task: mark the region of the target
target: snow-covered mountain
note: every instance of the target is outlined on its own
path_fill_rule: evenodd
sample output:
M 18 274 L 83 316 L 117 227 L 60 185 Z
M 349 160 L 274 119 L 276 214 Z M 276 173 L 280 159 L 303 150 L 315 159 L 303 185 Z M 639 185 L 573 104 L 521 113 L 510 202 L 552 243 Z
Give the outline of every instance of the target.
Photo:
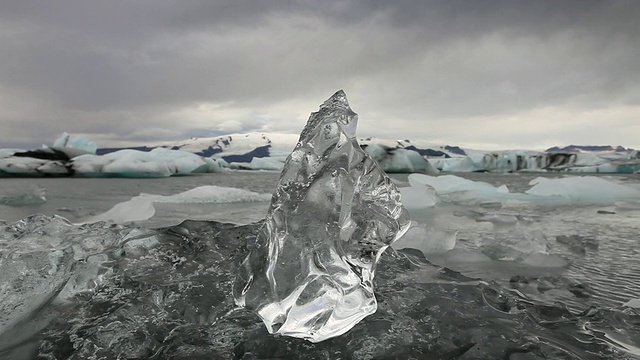
M 614 147 L 610 145 L 569 145 L 561 148 L 557 146 L 552 147 L 544 151 L 547 152 L 609 152 L 613 151 L 618 152 L 632 151 L 634 149 L 626 148 L 619 146 Z
M 299 138 L 298 134 L 263 133 L 254 132 L 243 134 L 232 134 L 223 136 L 206 138 L 193 138 L 166 145 L 162 147 L 187 151 L 204 156 L 211 156 L 224 159 L 228 161 L 250 162 L 255 157 L 268 157 L 284 160 L 294 148 Z M 447 157 L 464 155 L 464 151 L 458 147 L 442 146 L 424 141 L 398 140 L 369 137 L 358 139 L 359 144 L 364 148 L 370 145 L 378 145 L 392 149 L 404 149 L 417 151 L 420 155 L 430 157 Z
M 240 162 L 248 160 L 249 162 L 255 157 L 263 158 L 268 157 L 284 160 L 294 148 L 299 138 L 299 134 L 260 133 L 255 132 L 243 134 L 232 134 L 223 136 L 207 138 L 193 138 L 164 146 L 173 149 L 191 152 L 203 156 L 223 158 L 229 162 L 237 161 Z

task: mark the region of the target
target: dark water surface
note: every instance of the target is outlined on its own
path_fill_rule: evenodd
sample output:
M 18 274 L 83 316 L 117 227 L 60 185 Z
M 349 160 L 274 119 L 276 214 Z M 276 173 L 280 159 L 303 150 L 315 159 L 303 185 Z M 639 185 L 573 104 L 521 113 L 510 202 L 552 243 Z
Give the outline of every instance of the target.
M 235 269 L 247 253 L 246 246 L 259 225 L 234 226 L 223 222 L 249 224 L 264 217 L 268 203 L 207 204 L 158 204 L 153 218 L 136 224 L 115 225 L 104 223 L 77 225 L 71 223 L 102 212 L 141 193 L 171 195 L 203 185 L 234 187 L 270 194 L 279 176 L 274 173 L 232 173 L 162 179 L 0 179 L 5 198 L 44 187 L 46 203 L 18 206 L 0 205 L 0 218 L 6 222 L 0 229 L 0 359 L 225 359 L 284 358 L 337 359 L 640 359 L 640 309 L 629 302 L 640 297 L 640 210 L 622 203 L 593 205 L 546 205 L 504 201 L 439 203 L 436 207 L 412 211 L 412 219 L 425 229 L 426 236 L 408 234 L 420 249 L 387 250 L 378 266 L 375 281 L 379 310 L 341 337 L 316 344 L 297 339 L 270 336 L 254 313 L 236 309 L 230 295 Z M 507 186 L 521 193 L 538 174 L 459 174 L 472 180 Z M 640 182 L 638 176 L 614 176 L 616 182 L 637 186 Z M 402 187 L 407 176 L 393 176 Z M 217 221 L 189 221 L 177 226 L 186 218 Z M 443 251 L 438 242 L 452 245 Z

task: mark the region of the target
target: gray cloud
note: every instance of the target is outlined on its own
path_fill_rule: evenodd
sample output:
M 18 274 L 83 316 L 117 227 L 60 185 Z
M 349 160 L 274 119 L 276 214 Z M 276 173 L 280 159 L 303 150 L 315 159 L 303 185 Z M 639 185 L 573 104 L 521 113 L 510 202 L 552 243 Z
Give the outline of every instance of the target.
M 335 90 L 344 88 L 362 120 L 359 134 L 431 139 L 458 144 L 482 144 L 488 146 L 545 146 L 557 143 L 608 142 L 640 147 L 637 139 L 630 134 L 640 130 L 634 121 L 640 114 L 640 75 L 636 66 L 640 53 L 640 4 L 635 1 L 392 1 L 278 1 L 260 2 L 238 1 L 125 1 L 91 2 L 72 0 L 57 2 L 19 1 L 0 4 L 0 119 L 0 147 L 19 146 L 28 147 L 51 141 L 64 130 L 99 138 L 101 145 L 145 141 L 171 141 L 187 136 L 218 134 L 235 129 L 298 132 L 311 111 Z

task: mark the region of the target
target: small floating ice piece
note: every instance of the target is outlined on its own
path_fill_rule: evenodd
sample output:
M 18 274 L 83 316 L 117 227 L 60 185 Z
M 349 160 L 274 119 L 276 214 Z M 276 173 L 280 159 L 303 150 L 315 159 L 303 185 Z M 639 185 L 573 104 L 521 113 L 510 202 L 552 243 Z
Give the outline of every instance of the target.
M 421 251 L 425 254 L 441 253 L 452 250 L 455 247 L 456 243 L 457 230 L 451 229 L 439 229 L 434 227 L 430 227 L 416 222 L 412 222 L 412 226 L 405 234 L 402 238 L 392 244 L 392 247 L 397 250 L 408 248 L 413 248 Z
M 134 197 L 127 201 L 123 202 L 117 204 L 109 210 L 101 214 L 93 216 L 83 222 L 86 223 L 91 223 L 99 221 L 110 221 L 120 224 L 130 222 L 143 221 L 149 219 L 154 216 L 155 210 L 154 203 L 179 203 L 202 204 L 219 204 L 239 202 L 257 202 L 270 200 L 271 194 L 257 193 L 243 189 L 207 185 L 194 188 L 181 193 L 166 196 L 150 194 L 143 194 Z
M 408 209 L 417 209 L 432 208 L 437 204 L 439 200 L 435 191 L 433 188 L 427 185 L 419 185 L 417 186 L 403 187 L 399 189 L 401 193 L 402 197 L 402 202 L 404 206 Z
M 541 177 L 532 180 L 530 183 L 533 187 L 525 192 L 528 194 L 547 197 L 552 196 L 565 198 L 574 201 L 584 203 L 608 203 L 620 200 L 640 199 L 640 191 L 635 189 L 600 177 L 590 176 L 584 176 L 582 177 L 571 177 L 552 179 Z
M 46 203 L 46 190 L 42 187 L 36 186 L 32 187 L 28 190 L 15 193 L 0 193 L 0 205 L 3 205 L 16 207 L 23 206 L 38 205 Z
M 349 107 L 345 93 L 340 90 L 320 106 L 319 111 L 311 115 L 296 147 L 287 160 L 264 222 L 254 242 L 249 244 L 250 253 L 243 263 L 236 279 L 233 292 L 236 303 L 255 312 L 261 317 L 269 332 L 307 339 L 312 342 L 319 342 L 345 333 L 365 317 L 375 312 L 377 307 L 373 289 L 373 280 L 375 267 L 383 251 L 406 231 L 410 223 L 408 213 L 401 204 L 399 191 L 374 160 L 361 149 L 355 138 L 357 116 Z
M 466 191 L 473 191 L 479 194 L 493 195 L 498 194 L 509 194 L 509 189 L 505 186 L 495 187 L 489 183 L 478 181 L 474 181 L 453 175 L 432 176 L 420 174 L 412 174 L 408 176 L 409 183 L 413 186 L 427 185 L 434 188 L 438 194 L 442 194 Z

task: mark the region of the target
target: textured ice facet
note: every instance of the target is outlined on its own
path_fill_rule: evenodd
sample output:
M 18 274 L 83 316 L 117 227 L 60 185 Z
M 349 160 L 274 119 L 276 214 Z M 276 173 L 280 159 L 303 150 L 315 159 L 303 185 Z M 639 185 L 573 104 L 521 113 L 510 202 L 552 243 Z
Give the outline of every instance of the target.
M 355 138 L 357 115 L 349 107 L 345 93 L 340 90 L 321 105 L 318 112 L 312 113 L 296 147 L 287 159 L 265 220 L 253 243 L 249 245 L 250 253 L 241 266 L 234 285 L 234 297 L 237 304 L 254 311 L 262 318 L 269 332 L 303 338 L 315 343 L 343 334 L 365 317 L 375 312 L 377 307 L 372 284 L 376 264 L 384 250 L 408 229 L 410 222 L 408 213 L 400 201 L 400 192 L 374 160 L 361 149 Z

